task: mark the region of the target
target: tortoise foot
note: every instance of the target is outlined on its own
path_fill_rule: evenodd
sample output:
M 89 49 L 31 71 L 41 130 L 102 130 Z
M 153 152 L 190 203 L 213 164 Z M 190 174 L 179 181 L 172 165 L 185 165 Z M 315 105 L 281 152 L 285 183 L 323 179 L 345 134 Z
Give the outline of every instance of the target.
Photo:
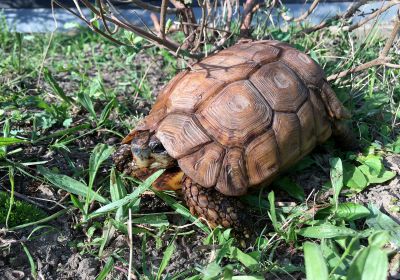
M 227 228 L 231 227 L 237 230 L 245 230 L 248 234 L 249 222 L 249 216 L 245 209 L 244 205 L 235 197 L 226 196 L 212 188 L 205 188 L 195 183 L 190 178 L 186 177 L 183 180 L 182 189 L 185 200 L 192 214 L 200 217 L 206 220 L 209 225 L 214 228 L 220 225 Z

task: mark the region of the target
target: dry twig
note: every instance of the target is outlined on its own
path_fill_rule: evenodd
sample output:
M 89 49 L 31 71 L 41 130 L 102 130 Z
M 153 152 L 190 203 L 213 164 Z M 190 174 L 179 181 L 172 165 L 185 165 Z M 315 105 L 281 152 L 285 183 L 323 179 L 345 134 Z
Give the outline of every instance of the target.
M 295 17 L 290 17 L 284 13 L 281 14 L 282 18 L 286 21 L 290 21 L 299 22 L 304 21 L 315 9 L 318 5 L 320 1 L 321 0 L 314 0 L 309 9 L 304 13 L 298 17 L 294 18 Z
M 372 67 L 384 65 L 385 66 L 395 68 L 400 68 L 400 64 L 395 64 L 391 63 L 391 59 L 388 54 L 397 36 L 400 31 L 400 10 L 398 10 L 396 19 L 393 25 L 393 28 L 386 42 L 384 47 L 378 57 L 378 58 L 355 67 L 332 75 L 327 78 L 328 82 L 329 81 L 344 77 L 350 74 L 362 71 Z

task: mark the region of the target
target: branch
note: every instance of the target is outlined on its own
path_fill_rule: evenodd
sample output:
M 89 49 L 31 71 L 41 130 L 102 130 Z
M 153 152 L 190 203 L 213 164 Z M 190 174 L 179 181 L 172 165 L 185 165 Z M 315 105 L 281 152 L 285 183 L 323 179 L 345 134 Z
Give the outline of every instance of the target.
M 55 0 L 51 0 L 60 6 L 84 21 L 91 29 L 114 42 L 121 45 L 128 45 L 119 40 L 112 37 L 113 34 L 109 34 L 97 28 L 92 22 L 98 19 L 109 22 L 124 29 L 132 32 L 144 38 L 149 41 L 155 45 L 165 48 L 175 55 L 177 55 L 180 49 L 180 45 L 168 38 L 159 38 L 156 34 L 143 30 L 143 29 L 115 16 L 114 13 L 106 14 L 104 10 L 100 11 L 88 0 L 79 0 L 86 7 L 93 12 L 95 16 L 92 20 L 88 20 L 84 17 L 83 13 L 80 12 L 80 8 L 77 0 L 74 1 L 80 14 L 75 12 L 61 3 L 63 1 Z M 192 58 L 199 58 L 201 54 L 188 54 L 187 55 Z
M 240 37 L 249 37 L 250 35 L 250 29 L 253 15 L 255 11 L 253 10 L 255 6 L 256 6 L 258 1 L 256 0 L 246 0 L 246 2 L 244 5 L 244 12 L 240 27 Z
M 115 2 L 129 4 L 131 3 L 145 10 L 147 10 L 156 13 L 160 13 L 162 8 L 151 4 L 143 1 L 137 0 L 114 0 Z M 174 8 L 167 8 L 166 11 L 167 14 L 173 14 L 177 13 L 178 10 Z
M 371 20 L 379 16 L 384 12 L 390 8 L 396 5 L 400 4 L 400 1 L 398 0 L 392 0 L 390 3 L 385 6 L 383 6 L 379 9 L 362 20 L 352 25 L 347 27 L 347 26 L 342 29 L 345 31 L 350 31 L 350 32 L 362 26 Z
M 358 10 L 359 8 L 368 2 L 368 0 L 360 0 L 360 1 L 353 3 L 347 10 L 347 11 L 342 14 L 338 14 L 324 21 L 319 24 L 312 27 L 301 30 L 297 35 L 297 36 L 301 36 L 301 34 L 308 34 L 324 28 L 333 24 L 331 23 L 338 20 L 344 20 L 348 19 L 354 15 Z
M 286 13 L 282 13 L 282 18 L 286 21 L 290 21 L 299 22 L 305 20 L 315 9 L 318 5 L 320 1 L 321 0 L 314 0 L 309 9 L 304 13 L 298 17 L 296 18 L 287 16 Z
M 160 15 L 160 27 L 159 32 L 160 30 L 160 35 L 161 39 L 165 39 L 165 30 L 166 16 L 166 12 L 168 5 L 169 0 L 162 0 Z
M 372 67 L 384 65 L 385 66 L 393 68 L 400 68 L 400 65 L 391 63 L 391 59 L 388 54 L 395 40 L 397 35 L 400 30 L 400 9 L 397 13 L 397 17 L 395 20 L 392 31 L 387 40 L 384 47 L 379 55 L 379 57 L 371 61 L 365 63 L 353 68 L 331 75 L 326 79 L 329 81 L 344 77 L 350 74 L 362 71 Z

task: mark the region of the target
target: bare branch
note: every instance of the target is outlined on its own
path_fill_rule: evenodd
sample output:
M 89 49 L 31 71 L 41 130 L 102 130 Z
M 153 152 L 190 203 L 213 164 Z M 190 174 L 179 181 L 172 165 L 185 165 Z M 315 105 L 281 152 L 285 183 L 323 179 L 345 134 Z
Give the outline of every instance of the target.
M 395 21 L 394 26 L 384 47 L 384 48 L 380 54 L 380 56 L 378 57 L 382 58 L 386 57 L 389 51 L 392 46 L 395 39 L 397 35 L 400 30 L 400 8 L 397 13 L 397 18 Z
M 113 0 L 116 2 L 129 4 L 131 3 L 145 10 L 147 10 L 156 13 L 160 13 L 162 8 L 151 4 L 144 1 L 136 0 Z M 177 13 L 178 10 L 174 8 L 167 8 L 166 11 L 167 14 L 172 14 Z
M 309 28 L 304 29 L 299 32 L 298 36 L 301 36 L 301 34 L 308 34 L 332 25 L 332 22 L 339 20 L 343 20 L 348 19 L 354 15 L 358 10 L 361 6 L 365 5 L 368 1 L 369 0 L 361 0 L 359 1 L 354 3 L 342 14 L 338 14 L 324 21 L 319 24 Z
M 253 16 L 254 12 L 253 10 L 254 8 L 257 4 L 257 0 L 246 0 L 246 2 L 244 5 L 244 12 L 240 28 L 240 37 L 249 37 L 250 35 L 250 31 L 251 23 Z
M 396 5 L 400 5 L 400 1 L 398 0 L 392 0 L 392 1 L 387 4 L 388 5 L 383 6 L 379 9 L 362 20 L 350 26 L 342 28 L 344 29 L 342 30 L 348 31 L 352 31 L 362 26 L 371 20 L 379 16 L 384 12 L 390 8 Z
M 315 9 L 318 5 L 320 1 L 321 0 L 314 0 L 309 9 L 304 13 L 298 17 L 296 18 L 287 16 L 286 13 L 282 13 L 282 18 L 286 21 L 290 21 L 299 22 L 305 20 Z
M 165 30 L 166 16 L 166 12 L 168 5 L 169 0 L 162 0 L 160 15 L 160 35 L 161 39 L 165 39 Z
M 372 67 L 384 65 L 385 66 L 395 68 L 400 68 L 400 65 L 391 63 L 391 59 L 388 54 L 396 38 L 396 37 L 400 30 L 400 10 L 398 10 L 397 17 L 394 23 L 393 28 L 388 38 L 385 43 L 384 47 L 379 55 L 379 57 L 371 61 L 365 63 L 353 68 L 331 75 L 326 79 L 329 81 L 344 77 L 350 74 L 362 71 Z
M 89 0 L 79 0 L 85 6 L 95 14 L 99 19 L 103 17 L 107 21 L 112 23 L 124 29 L 132 32 L 146 39 L 151 42 L 155 45 L 166 48 L 172 53 L 176 55 L 178 54 L 180 47 L 177 43 L 168 38 L 162 39 L 156 35 L 130 23 L 122 19 L 118 18 L 113 14 L 105 14 L 103 10 L 103 16 L 100 12 Z M 127 45 L 127 44 L 120 41 L 107 34 L 93 25 L 91 21 L 78 14 L 64 5 L 58 0 L 52 0 L 56 3 L 84 21 L 92 30 L 99 33 L 103 36 L 118 44 Z M 198 58 L 202 55 L 197 53 L 195 54 L 186 54 L 190 57 L 194 58 Z

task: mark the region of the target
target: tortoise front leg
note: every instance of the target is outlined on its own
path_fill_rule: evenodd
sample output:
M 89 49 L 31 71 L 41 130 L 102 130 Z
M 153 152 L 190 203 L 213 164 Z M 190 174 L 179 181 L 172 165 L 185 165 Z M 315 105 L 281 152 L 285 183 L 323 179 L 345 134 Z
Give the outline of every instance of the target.
M 247 228 L 248 218 L 246 220 L 246 211 L 242 203 L 237 198 L 225 196 L 212 188 L 205 188 L 193 182 L 188 176 L 183 179 L 182 189 L 184 198 L 192 214 L 203 218 L 214 228 L 219 225 L 226 227 L 231 227 L 237 229 L 243 229 Z

